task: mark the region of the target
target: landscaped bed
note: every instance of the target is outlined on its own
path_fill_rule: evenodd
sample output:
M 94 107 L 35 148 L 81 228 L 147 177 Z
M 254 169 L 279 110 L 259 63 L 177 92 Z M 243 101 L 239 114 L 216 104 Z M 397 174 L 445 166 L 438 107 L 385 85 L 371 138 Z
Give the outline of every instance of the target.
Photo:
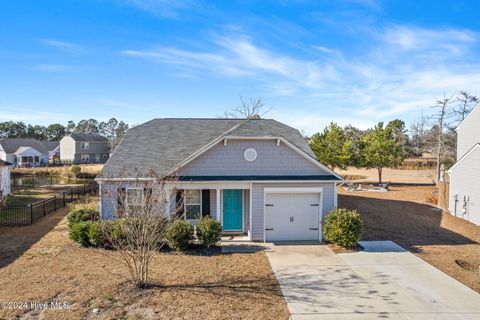
M 392 186 L 391 192 L 383 193 L 361 192 L 347 192 L 340 188 L 338 206 L 358 210 L 364 220 L 364 240 L 391 240 L 412 252 L 422 259 L 480 293 L 480 279 L 479 275 L 480 257 L 480 227 L 459 218 L 453 216 L 425 203 L 426 199 L 431 196 L 436 187 L 416 186 Z
M 221 254 L 218 249 L 199 249 L 185 254 L 175 253 L 160 253 L 156 255 L 150 270 L 152 287 L 147 289 L 132 289 L 125 278 L 126 272 L 123 265 L 111 258 L 118 258 L 117 251 L 80 247 L 69 239 L 65 208 L 31 226 L 0 228 L 0 273 L 0 301 L 27 301 L 48 302 L 55 300 L 68 303 L 68 309 L 41 311 L 46 319 L 72 319 L 96 316 L 101 319 L 222 319 L 226 318 L 239 319 L 288 319 L 288 311 L 277 282 L 273 275 L 267 259 L 262 252 L 246 254 Z M 0 310 L 0 317 L 10 317 L 16 314 L 28 314 L 35 318 L 40 314 L 30 310 Z

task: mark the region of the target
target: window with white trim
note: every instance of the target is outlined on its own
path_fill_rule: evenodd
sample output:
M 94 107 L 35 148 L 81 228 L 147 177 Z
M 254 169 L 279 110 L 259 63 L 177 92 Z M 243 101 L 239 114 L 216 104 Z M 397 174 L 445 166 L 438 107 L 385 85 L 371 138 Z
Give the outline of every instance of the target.
M 144 192 L 143 188 L 127 188 L 126 191 L 126 197 L 125 202 L 127 210 L 127 212 L 131 212 L 135 213 L 136 212 L 140 209 L 142 208 L 144 201 Z
M 184 195 L 184 200 L 185 216 L 186 220 L 197 220 L 201 218 L 202 207 L 201 194 L 201 190 L 199 189 L 186 189 Z
M 89 155 L 90 154 L 81 154 L 81 161 L 84 162 L 88 162 L 90 160 Z
M 88 150 L 89 148 L 89 142 L 81 142 L 81 149 L 84 150 Z

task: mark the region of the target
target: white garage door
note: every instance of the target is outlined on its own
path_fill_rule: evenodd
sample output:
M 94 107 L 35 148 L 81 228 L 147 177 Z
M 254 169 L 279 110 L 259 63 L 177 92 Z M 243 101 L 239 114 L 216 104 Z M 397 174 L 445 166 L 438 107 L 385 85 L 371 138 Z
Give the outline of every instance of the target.
M 267 193 L 265 197 L 265 233 L 266 241 L 306 240 L 319 240 L 320 218 L 320 193 Z

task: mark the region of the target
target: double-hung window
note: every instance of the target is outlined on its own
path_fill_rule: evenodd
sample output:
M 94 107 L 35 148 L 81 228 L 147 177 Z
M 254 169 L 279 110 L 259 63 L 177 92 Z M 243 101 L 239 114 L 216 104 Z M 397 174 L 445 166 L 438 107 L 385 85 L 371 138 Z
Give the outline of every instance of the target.
M 138 214 L 142 208 L 144 203 L 144 192 L 143 188 L 127 188 L 126 191 L 126 197 L 125 201 L 127 212 L 131 214 Z
M 89 142 L 81 142 L 81 149 L 84 150 L 88 150 L 89 148 Z
M 201 218 L 202 207 L 201 194 L 201 190 L 199 189 L 194 190 L 186 189 L 184 195 L 185 217 L 187 221 L 195 222 Z
M 88 162 L 89 160 L 89 154 L 81 154 L 81 161 L 84 162 Z

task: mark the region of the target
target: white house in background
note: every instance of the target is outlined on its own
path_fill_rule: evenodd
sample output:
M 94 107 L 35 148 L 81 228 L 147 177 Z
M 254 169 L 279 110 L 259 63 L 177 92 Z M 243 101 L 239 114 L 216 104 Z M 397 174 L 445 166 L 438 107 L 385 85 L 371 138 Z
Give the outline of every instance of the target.
M 19 166 L 38 166 L 48 164 L 49 159 L 49 155 L 47 150 L 42 142 L 36 139 L 28 138 L 6 138 L 0 140 L 0 160 L 12 165 Z
M 451 214 L 465 219 L 477 225 L 480 225 L 480 102 L 457 127 L 457 161 L 448 172 L 450 176 L 449 209 Z
M 0 199 L 4 196 L 10 194 L 10 169 L 8 166 L 4 165 L 3 161 L 0 161 Z

